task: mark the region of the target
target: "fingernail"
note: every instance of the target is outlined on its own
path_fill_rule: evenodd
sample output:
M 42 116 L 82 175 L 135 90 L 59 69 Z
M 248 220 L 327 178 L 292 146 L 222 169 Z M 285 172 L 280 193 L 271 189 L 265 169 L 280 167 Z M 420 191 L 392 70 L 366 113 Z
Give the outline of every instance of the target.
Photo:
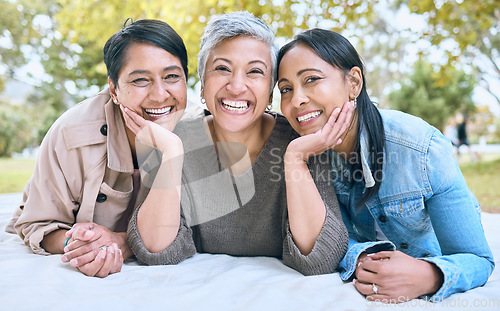
M 68 262 L 68 258 L 66 256 L 62 256 L 61 259 L 63 262 Z
M 103 260 L 106 256 L 106 251 L 105 250 L 101 250 L 99 253 L 99 257 L 103 258 Z
M 65 246 L 67 247 L 64 247 L 64 252 L 66 252 L 64 253 L 69 252 L 69 246 Z
M 87 231 L 84 235 L 84 237 L 89 238 L 90 238 L 91 234 L 92 231 Z
M 338 108 L 335 108 L 334 112 L 339 113 L 340 112 L 340 108 L 336 107 Z
M 73 259 L 70 261 L 70 265 L 74 267 L 76 267 L 78 264 L 78 260 L 77 259 Z

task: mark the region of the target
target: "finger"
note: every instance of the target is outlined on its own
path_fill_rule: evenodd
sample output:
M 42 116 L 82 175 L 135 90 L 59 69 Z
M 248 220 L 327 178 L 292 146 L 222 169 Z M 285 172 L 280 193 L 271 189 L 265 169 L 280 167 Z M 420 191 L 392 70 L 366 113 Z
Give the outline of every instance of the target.
M 93 261 L 90 262 L 77 268 L 83 273 L 88 276 L 95 276 L 101 268 L 104 263 L 104 261 L 106 257 L 106 251 L 104 250 L 100 250 L 100 251 Z
M 115 261 L 115 256 L 116 252 L 114 247 L 112 246 L 108 246 L 106 252 L 106 257 L 104 262 L 102 266 L 95 276 L 103 278 L 109 275 Z
M 371 284 L 362 282 L 356 279 L 354 279 L 353 282 L 354 286 L 358 292 L 366 296 L 369 295 L 374 294 L 373 289 L 372 291 L 372 286 Z
M 124 261 L 122 252 L 118 245 L 114 244 L 115 246 L 116 251 L 115 252 L 115 261 L 113 267 L 110 272 L 111 273 L 115 273 L 120 272 Z
M 98 248 L 97 249 L 93 249 L 92 251 L 85 253 L 79 256 L 74 256 L 74 254 L 67 258 L 71 258 L 68 263 L 73 267 L 80 267 L 85 265 L 95 260 L 95 259 L 102 250 L 102 249 Z
M 137 115 L 129 109 L 125 107 L 122 105 L 120 105 L 126 126 L 133 132 L 137 135 L 141 128 L 137 122 L 135 118 Z
M 390 259 L 394 254 L 394 251 L 383 251 L 375 253 L 369 254 L 367 255 L 374 260 L 386 259 Z
M 72 235 L 77 229 L 82 228 L 89 230 L 91 230 L 94 228 L 94 224 L 92 223 L 77 223 L 73 225 L 71 229 L 66 232 L 66 237 L 72 237 Z
M 376 281 L 377 276 L 375 272 L 371 270 L 366 268 L 366 264 L 365 261 L 360 261 L 355 271 L 355 275 L 357 279 L 363 282 L 368 283 L 372 283 Z
M 337 118 L 333 128 L 333 133 L 335 133 L 337 138 L 344 134 L 344 133 L 347 129 L 352 115 L 352 105 L 349 105 L 349 103 L 345 103 L 342 108 Z
M 91 241 L 94 237 L 95 236 L 95 232 L 92 230 L 87 229 L 83 227 L 78 227 L 72 234 L 71 236 L 73 240 L 87 241 Z

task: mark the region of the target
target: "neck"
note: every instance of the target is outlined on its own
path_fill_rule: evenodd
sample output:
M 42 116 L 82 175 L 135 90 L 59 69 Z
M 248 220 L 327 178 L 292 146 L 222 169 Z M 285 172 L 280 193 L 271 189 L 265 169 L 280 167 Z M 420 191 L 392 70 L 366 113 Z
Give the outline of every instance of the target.
M 263 114 L 262 118 L 256 121 L 251 127 L 239 132 L 230 132 L 225 130 L 214 120 L 212 116 L 207 116 L 207 123 L 218 154 L 220 158 L 225 157 L 231 158 L 231 155 L 236 153 L 241 154 L 241 149 L 236 146 L 245 146 L 247 152 L 250 159 L 250 164 L 253 164 L 262 150 L 274 126 L 274 118 L 268 114 Z M 224 151 L 225 155 L 220 154 L 222 150 L 218 150 L 222 146 L 226 146 Z M 223 143 L 225 142 L 234 144 L 215 144 L 218 143 Z M 235 152 L 235 148 L 239 149 L 239 152 Z

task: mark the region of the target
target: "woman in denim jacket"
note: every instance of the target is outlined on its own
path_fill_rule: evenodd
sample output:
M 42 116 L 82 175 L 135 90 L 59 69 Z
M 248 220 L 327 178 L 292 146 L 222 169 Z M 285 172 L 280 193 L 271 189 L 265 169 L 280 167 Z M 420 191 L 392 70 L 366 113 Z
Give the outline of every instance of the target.
M 279 57 L 278 87 L 281 94 L 281 110 L 301 137 L 291 142 L 289 146 L 303 146 L 303 159 L 326 150 L 333 150 L 333 174 L 325 174 L 335 188 L 350 238 L 348 252 L 339 266 L 342 280 L 354 279 L 355 288 L 368 298 L 396 303 L 423 296 L 435 301 L 441 300 L 456 292 L 462 292 L 486 283 L 494 267 L 494 261 L 482 228 L 478 201 L 468 188 L 453 154 L 450 142 L 436 129 L 419 118 L 398 111 L 382 110 L 373 105 L 366 90 L 362 61 L 353 46 L 342 36 L 332 31 L 312 29 L 297 36 L 280 50 Z M 354 100 L 356 108 L 353 115 L 351 125 L 340 142 L 324 139 L 333 128 L 334 116 L 347 114 L 345 102 Z

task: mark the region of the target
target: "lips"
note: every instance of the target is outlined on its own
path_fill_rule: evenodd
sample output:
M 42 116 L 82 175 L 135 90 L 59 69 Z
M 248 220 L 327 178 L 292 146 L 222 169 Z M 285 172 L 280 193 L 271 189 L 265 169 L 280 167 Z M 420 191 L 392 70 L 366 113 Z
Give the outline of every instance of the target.
M 166 106 L 168 107 L 156 108 L 145 108 L 144 111 L 151 117 L 155 119 L 157 119 L 165 116 L 171 113 L 173 109 L 173 106 Z
M 296 118 L 299 123 L 303 123 L 311 120 L 317 117 L 322 114 L 322 111 L 318 110 L 317 111 L 309 112 L 301 115 Z
M 249 107 L 249 102 L 247 101 L 242 101 L 226 100 L 222 100 L 221 103 L 224 109 L 225 109 L 232 112 L 242 112 L 246 111 Z

